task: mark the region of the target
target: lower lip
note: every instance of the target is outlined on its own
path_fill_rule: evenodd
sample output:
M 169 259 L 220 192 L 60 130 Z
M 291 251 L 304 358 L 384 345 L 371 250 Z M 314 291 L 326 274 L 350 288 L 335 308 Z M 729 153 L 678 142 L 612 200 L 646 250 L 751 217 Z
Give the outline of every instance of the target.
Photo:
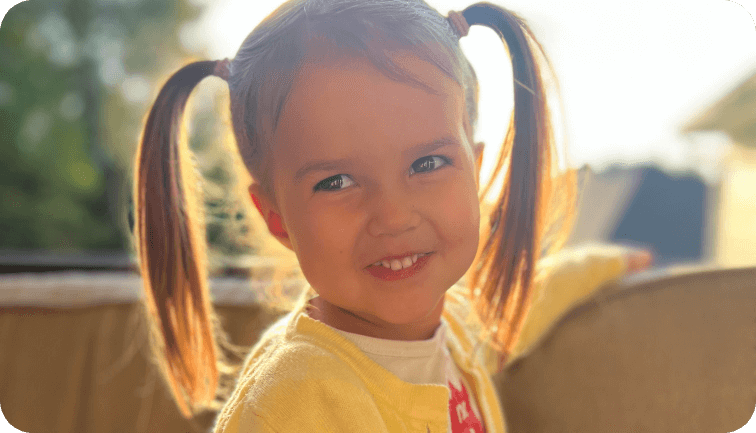
M 372 275 L 383 280 L 390 281 L 398 280 L 408 278 L 414 275 L 424 268 L 428 260 L 432 254 L 428 254 L 418 258 L 414 264 L 408 268 L 404 268 L 398 271 L 394 271 L 381 265 L 377 266 L 369 266 L 366 270 Z

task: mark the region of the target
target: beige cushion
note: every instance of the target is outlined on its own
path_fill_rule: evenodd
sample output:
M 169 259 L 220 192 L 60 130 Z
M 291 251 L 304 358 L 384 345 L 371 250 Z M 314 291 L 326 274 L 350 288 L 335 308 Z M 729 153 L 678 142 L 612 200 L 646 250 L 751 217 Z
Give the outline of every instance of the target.
M 676 432 L 730 432 L 744 426 L 756 409 L 756 268 L 729 270 L 688 270 L 670 275 L 648 274 L 639 278 L 630 278 L 606 288 L 571 310 L 548 331 L 529 354 L 511 364 L 497 377 L 510 432 Z
M 133 274 L 109 273 L 54 272 L 0 276 L 0 407 L 6 419 L 15 427 L 25 432 L 75 432 L 79 433 L 132 432 L 200 433 L 208 431 L 214 420 L 215 413 L 205 413 L 192 420 L 182 418 L 157 370 L 150 362 L 145 319 L 139 300 L 142 296 L 139 277 Z M 241 345 L 253 345 L 266 325 L 273 322 L 280 314 L 255 305 L 259 297 L 247 281 L 224 279 L 215 281 L 212 286 L 217 311 L 232 341 Z

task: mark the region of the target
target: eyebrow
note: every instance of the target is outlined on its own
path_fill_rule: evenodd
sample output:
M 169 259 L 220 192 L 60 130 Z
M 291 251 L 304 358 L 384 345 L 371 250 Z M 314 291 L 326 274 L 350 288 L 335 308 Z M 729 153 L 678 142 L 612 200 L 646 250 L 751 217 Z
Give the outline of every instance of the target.
M 311 172 L 332 170 L 348 166 L 352 163 L 352 159 L 344 158 L 329 160 L 317 160 L 309 163 L 297 170 L 294 176 L 294 181 L 297 183 L 308 174 Z M 445 146 L 460 146 L 459 141 L 455 138 L 447 136 L 424 143 L 417 144 L 402 152 L 403 156 L 426 153 Z

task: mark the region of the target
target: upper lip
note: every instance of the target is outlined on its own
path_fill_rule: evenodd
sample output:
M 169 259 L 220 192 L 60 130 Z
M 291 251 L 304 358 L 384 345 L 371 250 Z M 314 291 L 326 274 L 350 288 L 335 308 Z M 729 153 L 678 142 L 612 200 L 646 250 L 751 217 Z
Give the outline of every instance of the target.
M 433 252 L 431 251 L 424 251 L 420 250 L 420 251 L 409 252 L 405 253 L 387 256 L 384 257 L 380 259 L 373 261 L 367 266 L 371 266 L 378 262 L 385 261 L 389 261 L 393 259 L 400 259 L 406 257 L 410 257 L 417 254 L 429 254 Z

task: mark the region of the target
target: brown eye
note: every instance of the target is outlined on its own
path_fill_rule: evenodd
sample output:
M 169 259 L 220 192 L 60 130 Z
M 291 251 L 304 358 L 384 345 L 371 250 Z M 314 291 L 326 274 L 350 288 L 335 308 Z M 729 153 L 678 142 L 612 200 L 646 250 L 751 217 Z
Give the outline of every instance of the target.
M 344 184 L 343 178 L 349 176 L 340 174 L 325 179 L 316 184 L 313 188 L 313 191 L 316 192 L 320 190 L 327 191 L 337 191 L 341 190 Z M 350 179 L 347 183 L 350 182 L 354 183 Z
M 414 164 L 413 162 L 411 169 L 413 173 L 418 173 L 434 171 L 439 167 L 450 164 L 450 160 L 448 158 L 441 156 L 435 155 L 433 156 L 429 156 L 418 159 Z

